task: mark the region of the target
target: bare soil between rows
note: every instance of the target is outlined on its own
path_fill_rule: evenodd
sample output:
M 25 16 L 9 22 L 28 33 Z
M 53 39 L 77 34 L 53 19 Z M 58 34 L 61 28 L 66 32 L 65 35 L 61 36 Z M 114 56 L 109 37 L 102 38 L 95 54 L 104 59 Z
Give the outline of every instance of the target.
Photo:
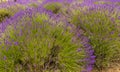
M 117 63 L 112 65 L 110 65 L 112 66 L 102 70 L 99 70 L 99 71 L 95 69 L 91 72 L 120 72 L 120 62 L 119 64 Z

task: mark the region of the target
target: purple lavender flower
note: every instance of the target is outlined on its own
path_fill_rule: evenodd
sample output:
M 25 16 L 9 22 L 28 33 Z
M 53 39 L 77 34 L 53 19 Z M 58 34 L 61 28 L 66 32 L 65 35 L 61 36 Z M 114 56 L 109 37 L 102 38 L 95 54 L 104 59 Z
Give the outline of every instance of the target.
M 18 42 L 14 42 L 15 46 L 16 45 L 20 44 Z
M 79 48 L 78 47 L 77 52 L 80 52 L 81 50 L 81 48 Z
M 3 60 L 6 60 L 7 58 L 8 57 L 4 56 Z
M 120 21 L 120 16 L 118 18 Z

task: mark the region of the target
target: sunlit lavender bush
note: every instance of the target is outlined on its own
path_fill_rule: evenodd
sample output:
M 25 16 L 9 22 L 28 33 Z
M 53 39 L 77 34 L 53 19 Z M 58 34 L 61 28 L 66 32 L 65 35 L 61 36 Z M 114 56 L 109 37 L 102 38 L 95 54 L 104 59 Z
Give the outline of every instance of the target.
M 43 8 L 43 10 L 40 6 L 40 8 L 33 8 L 31 9 L 29 8 L 24 11 L 20 11 L 20 12 L 15 14 L 14 16 L 9 19 L 5 20 L 7 21 L 1 24 L 3 26 L 2 29 L 1 37 L 0 42 L 1 40 L 0 49 L 0 71 L 5 72 L 56 72 L 54 71 L 63 72 L 75 72 L 80 71 L 78 72 L 85 71 L 90 72 L 92 69 L 94 62 L 94 58 L 93 52 L 89 44 L 87 44 L 87 38 L 86 38 L 82 40 L 78 37 L 80 36 L 75 33 L 77 33 L 74 27 L 70 24 L 63 20 L 62 21 L 61 15 L 55 15 L 52 13 L 48 11 Z M 85 45 L 87 46 L 85 50 Z M 82 43 L 83 41 L 83 45 Z

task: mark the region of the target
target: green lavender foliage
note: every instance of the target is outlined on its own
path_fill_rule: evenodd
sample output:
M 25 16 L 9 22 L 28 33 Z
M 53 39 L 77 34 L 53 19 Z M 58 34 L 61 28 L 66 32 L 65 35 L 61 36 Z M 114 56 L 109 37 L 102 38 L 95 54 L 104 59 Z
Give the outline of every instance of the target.
M 35 3 L 31 3 L 33 4 L 29 4 L 28 6 L 37 8 L 39 6 Z
M 27 5 L 28 7 L 32 7 L 37 8 L 42 2 L 42 0 L 37 0 L 39 1 L 33 2 Z
M 32 16 L 32 21 L 29 17 L 25 16 L 24 19 L 26 21 L 24 24 L 19 22 L 18 23 L 17 29 L 15 30 L 12 25 L 8 26 L 8 27 L 3 35 L 4 35 L 2 40 L 1 38 L 1 43 L 0 47 L 3 47 L 1 48 L 0 49 L 0 71 L 3 72 L 44 72 L 56 72 L 54 71 L 63 72 L 74 72 L 78 71 L 80 72 L 82 70 L 82 66 L 85 64 L 78 61 L 85 58 L 85 54 L 81 44 L 72 42 L 72 38 L 74 37 L 74 33 L 72 33 L 68 30 L 65 30 L 65 29 L 62 22 L 57 23 L 59 24 L 51 25 L 55 22 L 53 21 L 52 21 L 53 23 L 49 22 L 49 16 L 48 16 L 45 14 L 38 14 L 33 17 Z M 6 44 L 5 45 L 4 40 L 6 40 L 12 44 Z M 81 48 L 81 50 L 79 53 L 76 49 Z M 18 36 L 21 31 L 22 33 L 22 35 Z M 48 20 L 48 22 L 46 22 L 44 21 Z M 15 42 L 18 42 L 16 45 Z M 21 19 L 19 20 L 24 20 L 22 19 Z
M 28 7 L 23 5 L 17 4 L 16 5 L 5 8 L 11 13 L 12 13 L 12 16 L 16 13 L 22 10 L 24 10 Z
M 11 14 L 8 10 L 4 9 L 0 9 L 0 22 L 1 22 L 6 18 L 8 18 L 12 15 Z
M 93 3 L 96 4 L 112 4 L 112 2 L 109 2 L 105 1 L 107 2 L 103 1 L 97 1 Z
M 100 68 L 109 66 L 109 65 L 112 61 L 120 59 L 120 44 L 119 40 L 120 38 L 118 36 L 119 32 L 116 24 L 112 22 L 112 20 L 106 15 L 108 14 L 106 14 L 101 11 L 91 10 L 87 10 L 89 11 L 75 11 L 75 15 L 73 12 L 73 16 L 71 22 L 77 26 L 78 27 L 84 30 L 85 31 L 85 35 L 89 37 L 91 45 L 92 45 L 95 52 L 94 53 L 96 57 L 96 64 L 95 62 L 96 67 Z
M 57 2 L 50 2 L 52 3 L 48 3 L 44 5 L 44 8 L 53 12 L 54 13 L 59 13 L 61 11 L 62 5 L 61 3 Z

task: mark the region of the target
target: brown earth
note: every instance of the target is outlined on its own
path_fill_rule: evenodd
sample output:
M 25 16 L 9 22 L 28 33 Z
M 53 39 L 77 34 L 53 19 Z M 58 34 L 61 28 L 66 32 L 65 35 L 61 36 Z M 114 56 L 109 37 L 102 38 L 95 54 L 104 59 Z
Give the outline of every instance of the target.
M 120 64 L 114 64 L 110 67 L 99 71 L 98 70 L 94 70 L 91 72 L 120 72 Z

